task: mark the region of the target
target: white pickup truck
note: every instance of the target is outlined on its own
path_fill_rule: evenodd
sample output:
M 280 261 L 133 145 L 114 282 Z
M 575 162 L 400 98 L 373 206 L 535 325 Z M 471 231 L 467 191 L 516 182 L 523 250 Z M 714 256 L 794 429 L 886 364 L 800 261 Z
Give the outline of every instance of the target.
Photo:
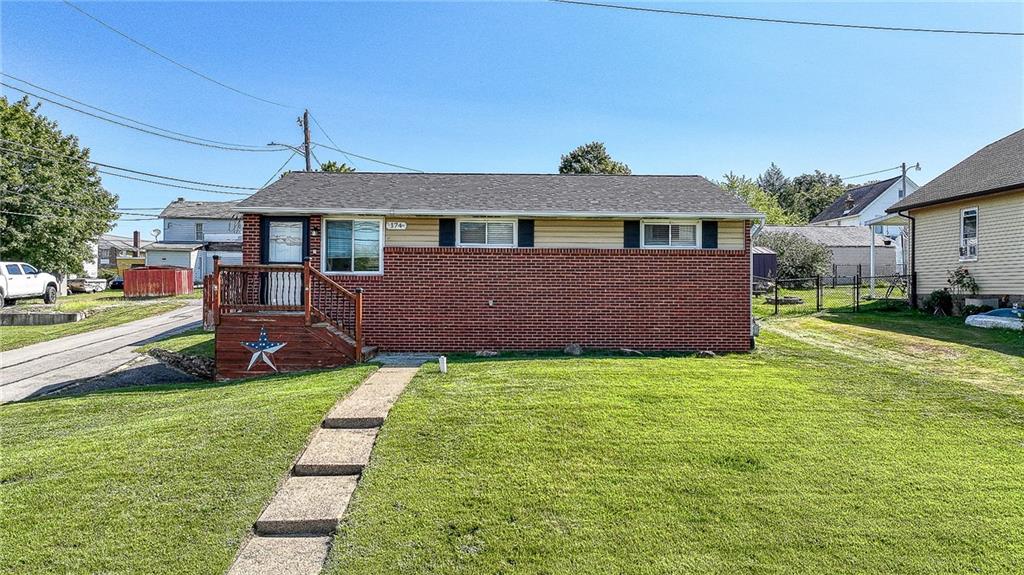
M 0 262 L 0 307 L 12 304 L 16 299 L 42 297 L 45 303 L 50 304 L 56 303 L 59 283 L 53 275 L 39 271 L 31 265 L 21 262 Z

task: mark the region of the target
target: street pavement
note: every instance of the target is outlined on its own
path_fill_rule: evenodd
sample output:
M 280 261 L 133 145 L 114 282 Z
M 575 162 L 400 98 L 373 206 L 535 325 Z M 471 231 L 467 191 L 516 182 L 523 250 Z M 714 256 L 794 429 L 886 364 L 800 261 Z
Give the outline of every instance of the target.
M 202 313 L 201 302 L 189 300 L 187 305 L 174 311 L 124 324 L 40 343 L 0 353 L 0 403 L 7 403 L 41 395 L 108 373 L 138 358 L 137 348 L 153 340 L 201 325 Z

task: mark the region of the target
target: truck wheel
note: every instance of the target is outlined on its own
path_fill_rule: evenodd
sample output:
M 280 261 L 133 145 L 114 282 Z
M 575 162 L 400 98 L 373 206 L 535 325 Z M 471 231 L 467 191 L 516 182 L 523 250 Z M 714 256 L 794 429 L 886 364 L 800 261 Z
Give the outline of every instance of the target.
M 49 304 L 55 304 L 58 296 L 56 287 L 52 285 L 49 285 L 44 292 L 43 297 L 44 303 Z

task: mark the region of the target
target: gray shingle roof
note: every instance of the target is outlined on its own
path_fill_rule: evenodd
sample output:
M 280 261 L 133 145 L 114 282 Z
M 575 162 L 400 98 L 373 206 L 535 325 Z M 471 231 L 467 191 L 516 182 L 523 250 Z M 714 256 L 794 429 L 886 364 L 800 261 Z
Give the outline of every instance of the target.
M 358 213 L 382 215 L 572 215 L 596 217 L 662 215 L 694 215 L 733 217 L 758 217 L 758 213 L 739 198 L 700 176 L 651 176 L 520 174 L 473 174 L 441 173 L 419 174 L 358 172 L 345 174 L 314 172 L 288 172 L 281 179 L 238 203 L 237 211 L 255 213 Z
M 1004 190 L 1016 187 L 1024 187 L 1024 128 L 984 147 L 887 209 L 890 213 Z
M 866 226 L 764 226 L 762 233 L 793 233 L 804 237 L 816 243 L 829 247 L 866 247 L 870 246 L 871 228 Z M 886 247 L 885 237 L 875 234 L 875 247 Z
M 165 207 L 160 214 L 160 218 L 195 218 L 218 219 L 236 219 L 241 216 L 232 209 L 240 202 L 238 200 L 232 201 L 188 201 L 180 198 Z
M 830 220 L 858 214 L 874 201 L 900 179 L 899 176 L 849 189 L 832 204 L 812 219 L 812 223 Z M 853 209 L 847 210 L 846 206 L 846 200 L 849 195 L 854 199 Z

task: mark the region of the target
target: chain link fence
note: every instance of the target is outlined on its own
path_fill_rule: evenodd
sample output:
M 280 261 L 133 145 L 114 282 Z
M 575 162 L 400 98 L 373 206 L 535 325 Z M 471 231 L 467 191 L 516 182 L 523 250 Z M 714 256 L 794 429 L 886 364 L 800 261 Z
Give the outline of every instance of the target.
M 898 273 L 887 275 L 865 276 L 819 276 L 791 279 L 755 278 L 753 287 L 755 315 L 759 317 L 813 313 L 819 311 L 842 312 L 856 312 L 869 309 L 889 309 L 907 306 L 909 302 L 910 286 L 910 276 Z

